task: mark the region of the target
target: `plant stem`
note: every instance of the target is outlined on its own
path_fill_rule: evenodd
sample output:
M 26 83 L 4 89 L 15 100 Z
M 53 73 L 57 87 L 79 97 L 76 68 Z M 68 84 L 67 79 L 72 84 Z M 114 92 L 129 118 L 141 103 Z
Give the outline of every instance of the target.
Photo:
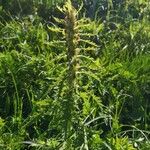
M 75 10 L 71 4 L 71 3 L 69 0 L 66 6 L 66 10 L 65 25 L 66 37 L 67 55 L 68 68 L 67 79 L 67 87 L 68 87 L 66 95 L 65 108 L 66 106 L 64 114 L 65 120 L 64 127 L 65 125 L 65 140 L 69 142 L 66 143 L 71 143 L 67 140 L 69 140 L 69 136 L 71 131 L 72 123 L 72 113 L 74 109 L 74 105 L 75 103 L 74 99 L 76 83 L 76 71 L 77 61 L 77 57 L 76 44 L 77 46 L 76 37 L 76 29 L 75 31 L 76 23 L 76 15 Z

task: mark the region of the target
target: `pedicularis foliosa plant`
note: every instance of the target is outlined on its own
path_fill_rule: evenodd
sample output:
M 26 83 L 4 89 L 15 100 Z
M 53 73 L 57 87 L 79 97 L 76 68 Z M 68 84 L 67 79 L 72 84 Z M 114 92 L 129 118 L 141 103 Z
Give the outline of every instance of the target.
M 79 83 L 78 85 L 80 70 L 81 70 L 80 63 L 81 62 L 80 58 L 86 58 L 86 56 L 80 54 L 79 55 L 80 51 L 93 50 L 94 48 L 98 46 L 93 42 L 87 39 L 90 39 L 88 38 L 94 35 L 94 33 L 83 33 L 85 28 L 86 30 L 90 24 L 90 20 L 83 18 L 79 20 L 78 17 L 79 12 L 82 7 L 77 11 L 72 5 L 70 0 L 68 0 L 64 6 L 63 7 L 63 8 L 58 7 L 59 11 L 60 10 L 64 17 L 64 19 L 56 18 L 54 17 L 55 20 L 57 24 L 61 24 L 62 28 L 59 27 L 55 25 L 52 27 L 48 27 L 52 32 L 56 32 L 63 37 L 61 37 L 62 41 L 57 39 L 49 43 L 57 43 L 59 44 L 65 42 L 66 56 L 66 61 L 67 59 L 66 65 L 67 69 L 66 70 L 66 75 L 64 79 L 65 81 L 64 87 L 61 88 L 61 99 L 63 114 L 63 125 L 65 145 L 65 149 L 70 149 L 71 145 L 71 139 L 74 121 L 77 121 L 78 119 L 76 114 L 78 107 L 79 91 Z
M 59 9 L 65 14 L 64 24 L 65 28 L 64 32 L 67 50 L 67 68 L 68 66 L 67 73 L 67 79 L 66 77 L 67 83 L 67 88 L 65 94 L 66 94 L 65 99 L 63 102 L 64 114 L 64 126 L 65 140 L 68 148 L 70 144 L 69 139 L 69 138 L 72 125 L 72 113 L 74 109 L 75 105 L 75 101 L 74 98 L 76 93 L 75 91 L 77 84 L 76 80 L 77 64 L 77 57 L 78 53 L 77 50 L 77 46 L 78 42 L 76 38 L 77 34 L 77 30 L 75 29 L 77 25 L 76 17 L 77 13 L 75 9 L 72 6 L 70 1 L 68 1 L 64 7 L 63 9 Z

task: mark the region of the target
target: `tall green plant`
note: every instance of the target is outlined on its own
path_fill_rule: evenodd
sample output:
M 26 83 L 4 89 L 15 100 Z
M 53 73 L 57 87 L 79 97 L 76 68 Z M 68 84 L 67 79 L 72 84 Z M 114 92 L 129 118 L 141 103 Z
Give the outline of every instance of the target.
M 56 18 L 54 19 L 58 22 L 64 24 L 65 28 L 64 29 L 56 28 L 48 28 L 50 29 L 57 32 L 62 31 L 64 38 L 65 38 L 66 46 L 67 52 L 66 50 L 67 56 L 67 70 L 66 83 L 65 96 L 63 102 L 63 113 L 64 123 L 63 121 L 64 127 L 64 138 L 66 142 L 66 144 L 65 146 L 69 148 L 70 143 L 69 140 L 70 133 L 72 126 L 72 115 L 75 105 L 75 101 L 74 97 L 76 88 L 76 82 L 77 56 L 77 44 L 78 42 L 76 38 L 77 36 L 76 27 L 77 29 L 77 22 L 76 20 L 77 12 L 73 7 L 70 0 L 63 6 L 65 7 L 61 8 L 58 7 L 61 12 L 65 15 L 65 19 L 63 20 Z
M 89 53 L 87 52 L 95 49 L 97 45 L 88 39 L 88 37 L 94 36 L 101 29 L 100 26 L 93 33 L 89 33 L 94 30 L 92 29 L 90 20 L 86 19 L 78 19 L 78 13 L 80 10 L 78 11 L 72 6 L 71 1 L 67 1 L 63 8 L 58 7 L 59 10 L 63 13 L 65 17 L 64 19 L 54 18 L 58 24 L 63 24 L 64 28 L 54 27 L 49 27 L 50 30 L 57 33 L 61 35 L 63 37 L 60 39 L 65 39 L 66 47 L 66 56 L 67 63 L 66 61 L 67 66 L 66 75 L 66 79 L 64 85 L 62 88 L 61 96 L 64 98 L 62 98 L 63 116 L 64 123 L 63 121 L 64 131 L 64 138 L 66 142 L 65 146 L 70 147 L 71 143 L 70 142 L 70 138 L 72 133 L 74 121 L 72 121 L 76 118 L 77 120 L 76 114 L 77 102 L 77 98 L 80 94 L 79 95 L 80 92 L 78 88 L 79 87 L 79 83 L 77 82 L 83 82 L 77 80 L 82 80 L 81 77 L 79 78 L 78 74 L 84 74 L 84 72 L 82 72 L 82 67 L 80 67 L 79 62 L 83 61 L 83 65 L 85 60 L 89 60 L 89 56 L 85 56 Z M 51 44 L 56 43 L 54 44 L 62 42 L 62 40 L 59 41 L 58 38 L 56 41 L 52 41 L 50 42 Z M 79 55 L 80 50 L 81 52 L 82 50 L 82 56 L 81 54 Z M 95 25 L 94 22 L 93 25 Z M 93 27 L 96 28 L 96 26 Z M 82 58 L 83 60 L 80 59 Z
M 76 29 L 76 12 L 74 8 L 72 6 L 70 1 L 69 0 L 66 4 L 65 8 L 64 6 L 64 11 L 66 16 L 65 21 L 65 30 L 67 49 L 67 58 L 68 66 L 67 81 L 68 87 L 66 95 L 65 108 L 66 110 L 64 111 L 65 123 L 65 139 L 69 138 L 68 132 L 69 134 L 71 129 L 72 123 L 71 124 L 72 117 L 72 112 L 74 108 L 74 102 L 75 104 L 74 97 L 76 85 L 76 79 L 77 55 L 77 48 L 76 50 L 77 45 L 77 41 L 75 37 L 76 32 L 75 27 Z M 69 107 L 66 106 L 68 105 Z

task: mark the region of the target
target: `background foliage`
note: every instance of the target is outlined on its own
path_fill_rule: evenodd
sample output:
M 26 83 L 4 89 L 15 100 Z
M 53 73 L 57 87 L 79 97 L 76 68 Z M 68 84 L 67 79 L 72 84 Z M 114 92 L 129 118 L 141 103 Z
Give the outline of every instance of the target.
M 133 1 L 123 0 L 80 0 L 72 1 L 73 8 L 69 5 L 64 5 L 66 1 L 58 0 L 0 0 L 0 148 L 5 150 L 42 149 L 40 150 L 65 148 L 67 142 L 67 149 L 116 150 L 134 150 L 138 149 L 143 150 L 150 150 L 149 134 L 150 126 L 150 61 L 150 2 L 147 0 L 137 0 Z M 77 10 L 81 9 L 76 16 L 75 24 L 78 30 L 74 29 L 75 35 L 72 41 L 76 43 L 76 47 L 80 52 L 75 58 L 79 64 L 76 71 L 77 76 L 75 77 L 76 85 L 72 95 L 73 101 L 73 107 L 69 104 L 70 96 L 66 94 L 68 90 L 68 83 L 69 75 L 68 68 L 69 62 L 67 49 L 66 30 L 68 29 L 64 23 L 66 20 L 66 10 L 72 10 L 76 12 L 74 8 Z M 64 126 L 65 122 L 71 122 L 71 126 L 67 134 L 67 140 L 64 137 L 65 133 Z

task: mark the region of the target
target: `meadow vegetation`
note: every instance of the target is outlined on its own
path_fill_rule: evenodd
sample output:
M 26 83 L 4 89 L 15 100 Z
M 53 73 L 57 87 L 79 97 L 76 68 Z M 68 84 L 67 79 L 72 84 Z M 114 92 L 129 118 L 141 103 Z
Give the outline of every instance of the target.
M 0 149 L 5 150 L 94 150 L 150 150 L 150 2 L 147 0 L 136 0 L 132 1 L 124 0 L 71 0 L 9 0 L 11 1 L 1 0 L 0 3 Z

